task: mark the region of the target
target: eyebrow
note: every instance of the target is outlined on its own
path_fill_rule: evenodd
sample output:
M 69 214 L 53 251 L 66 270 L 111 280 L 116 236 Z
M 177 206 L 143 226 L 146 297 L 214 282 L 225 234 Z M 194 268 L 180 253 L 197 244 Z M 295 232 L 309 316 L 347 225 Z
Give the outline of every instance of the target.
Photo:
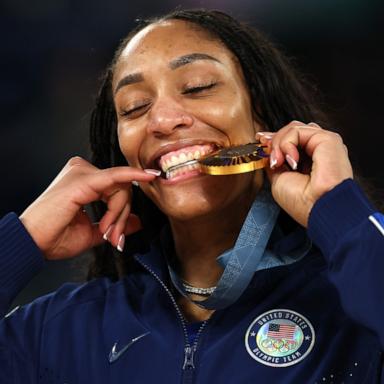
M 204 53 L 191 53 L 193 54 L 188 54 L 177 58 L 173 60 L 169 63 L 169 67 L 172 71 L 180 67 L 191 63 L 200 60 L 209 60 L 221 63 L 218 59 L 214 58 L 214 57 Z M 143 81 L 144 78 L 142 73 L 138 72 L 139 73 L 133 73 L 126 76 L 118 82 L 114 94 L 116 94 L 120 88 Z
M 118 83 L 114 92 L 114 94 L 116 94 L 120 88 L 129 85 L 143 81 L 144 79 L 143 75 L 140 73 L 134 73 L 126 76 L 118 82 Z
M 185 65 L 186 65 L 198 60 L 210 60 L 221 63 L 219 60 L 207 54 L 201 53 L 193 53 L 191 54 L 185 55 L 180 57 L 173 60 L 169 63 L 169 67 L 173 70 Z

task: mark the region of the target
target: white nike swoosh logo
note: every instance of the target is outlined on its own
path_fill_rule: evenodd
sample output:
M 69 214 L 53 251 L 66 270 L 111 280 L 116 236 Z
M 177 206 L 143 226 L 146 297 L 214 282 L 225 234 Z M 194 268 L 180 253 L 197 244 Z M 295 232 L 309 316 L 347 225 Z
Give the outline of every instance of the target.
M 113 345 L 112 349 L 109 355 L 109 362 L 112 363 L 114 362 L 121 357 L 122 354 L 126 352 L 128 348 L 132 346 L 135 342 L 148 335 L 151 332 L 146 332 L 134 338 L 126 345 L 121 349 L 118 352 L 117 347 L 117 342 Z

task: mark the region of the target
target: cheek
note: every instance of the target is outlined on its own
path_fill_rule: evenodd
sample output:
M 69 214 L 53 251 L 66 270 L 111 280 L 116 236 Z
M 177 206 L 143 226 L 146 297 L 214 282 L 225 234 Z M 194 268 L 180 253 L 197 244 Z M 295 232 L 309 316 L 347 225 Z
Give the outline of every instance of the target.
M 226 112 L 226 120 L 225 125 L 228 135 L 231 139 L 232 145 L 238 145 L 254 141 L 255 137 L 255 130 L 253 118 L 250 107 L 248 107 L 247 103 L 238 98 L 237 100 L 235 99 L 232 103 L 228 105 Z
M 231 142 L 236 138 L 239 144 L 244 143 L 245 142 L 240 140 L 246 140 L 254 139 L 255 134 L 253 124 L 253 118 L 249 102 L 237 93 L 235 93 L 230 95 L 228 94 L 213 102 L 206 102 L 202 108 L 198 109 L 195 107 L 194 112 L 196 117 L 201 120 L 218 129 L 224 133 L 230 138 L 232 138 Z
M 143 138 L 141 137 L 143 136 L 139 127 L 134 127 L 128 126 L 123 123 L 118 123 L 118 136 L 119 146 L 122 153 L 126 159 L 130 166 L 140 166 L 139 161 L 139 152 Z

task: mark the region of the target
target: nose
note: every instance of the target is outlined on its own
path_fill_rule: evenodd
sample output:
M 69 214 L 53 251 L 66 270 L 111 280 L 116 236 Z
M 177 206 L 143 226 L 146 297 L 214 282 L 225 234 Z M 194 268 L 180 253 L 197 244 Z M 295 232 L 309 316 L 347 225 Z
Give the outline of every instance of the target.
M 149 120 L 147 130 L 150 133 L 158 135 L 168 135 L 172 133 L 177 129 L 184 128 L 188 128 L 192 126 L 194 122 L 193 116 L 172 100 L 166 99 L 168 100 L 157 101 L 152 107 L 149 116 Z

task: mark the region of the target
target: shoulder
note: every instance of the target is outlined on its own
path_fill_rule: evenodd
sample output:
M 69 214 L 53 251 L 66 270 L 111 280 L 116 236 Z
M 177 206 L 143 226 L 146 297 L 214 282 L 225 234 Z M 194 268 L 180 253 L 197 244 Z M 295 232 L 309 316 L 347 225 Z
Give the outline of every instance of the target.
M 61 315 L 80 311 L 84 311 L 85 307 L 88 306 L 103 308 L 111 290 L 121 289 L 122 281 L 114 282 L 107 278 L 100 278 L 84 283 L 66 283 L 55 291 L 46 295 L 41 296 L 30 303 L 12 311 L 7 317 L 20 317 L 26 320 L 39 320 L 44 325 Z

